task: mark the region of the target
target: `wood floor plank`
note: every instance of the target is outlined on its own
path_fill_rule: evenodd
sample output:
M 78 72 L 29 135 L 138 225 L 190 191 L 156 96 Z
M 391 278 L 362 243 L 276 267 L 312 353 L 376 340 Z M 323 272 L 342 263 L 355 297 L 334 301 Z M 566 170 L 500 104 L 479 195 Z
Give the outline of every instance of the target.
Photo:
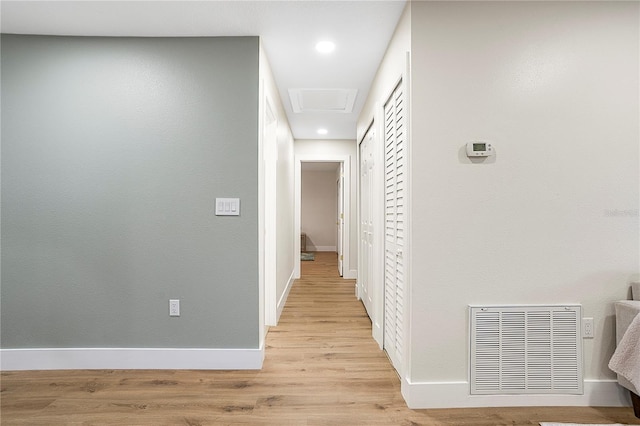
M 371 337 L 371 323 L 362 305 L 354 296 L 355 280 L 344 280 L 338 276 L 336 253 L 316 253 L 316 261 L 302 262 L 302 278 L 294 283 L 278 326 L 272 327 L 267 337 L 264 367 L 259 371 L 195 371 L 139 370 L 45 371 L 2 372 L 0 394 L 1 405 L 0 418 L 2 425 L 310 425 L 386 425 L 463 426 L 536 425 L 541 421 L 640 424 L 630 408 L 542 407 L 420 410 L 408 410 L 400 393 L 400 382 L 386 356 Z

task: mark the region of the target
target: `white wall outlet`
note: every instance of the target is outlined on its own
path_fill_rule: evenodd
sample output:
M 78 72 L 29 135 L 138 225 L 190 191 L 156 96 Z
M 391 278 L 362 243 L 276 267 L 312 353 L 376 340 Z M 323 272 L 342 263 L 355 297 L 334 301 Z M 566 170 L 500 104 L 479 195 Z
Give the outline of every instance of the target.
M 583 318 L 582 321 L 582 337 L 585 338 L 594 338 L 594 325 L 593 318 Z
M 180 316 L 180 300 L 178 299 L 172 299 L 170 300 L 169 301 L 169 315 L 172 316 Z

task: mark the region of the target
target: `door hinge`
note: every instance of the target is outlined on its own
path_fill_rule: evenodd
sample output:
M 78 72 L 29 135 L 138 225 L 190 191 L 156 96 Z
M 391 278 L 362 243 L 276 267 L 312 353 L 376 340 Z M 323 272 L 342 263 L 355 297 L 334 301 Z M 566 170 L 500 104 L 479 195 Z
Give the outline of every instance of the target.
M 340 260 L 343 260 L 343 255 L 340 255 Z

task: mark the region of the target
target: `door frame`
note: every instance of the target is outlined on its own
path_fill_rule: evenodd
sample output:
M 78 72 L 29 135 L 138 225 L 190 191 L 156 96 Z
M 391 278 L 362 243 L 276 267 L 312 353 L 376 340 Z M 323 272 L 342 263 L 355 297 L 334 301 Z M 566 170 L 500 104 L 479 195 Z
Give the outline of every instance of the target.
M 301 216 L 301 162 L 329 162 L 342 163 L 344 178 L 343 205 L 344 212 L 343 243 L 343 279 L 355 279 L 355 276 L 350 276 L 351 267 L 350 256 L 350 229 L 351 215 L 350 211 L 351 203 L 351 155 L 311 154 L 305 155 L 296 155 L 294 163 L 295 167 L 294 177 L 295 185 L 294 191 L 295 195 L 294 228 L 296 232 L 296 236 L 294 244 L 296 259 L 294 263 L 294 278 L 299 279 L 300 277 L 301 263 L 299 254 L 300 250 Z
M 336 248 L 338 257 L 338 271 L 340 276 L 343 276 L 343 265 L 344 243 L 343 245 L 344 237 L 344 163 L 338 163 L 338 175 L 336 187 L 337 187 L 337 212 L 336 216 L 337 230 L 337 236 L 336 240 L 337 244 Z
M 386 138 L 384 128 L 384 106 L 394 93 L 398 86 L 402 85 L 404 89 L 406 110 L 405 123 L 406 150 L 405 155 L 406 160 L 405 167 L 406 180 L 405 185 L 405 242 L 403 254 L 404 262 L 404 310 L 402 318 L 403 326 L 402 340 L 403 344 L 403 352 L 398 363 L 393 361 L 393 357 L 389 356 L 393 366 L 401 377 L 409 377 L 411 362 L 411 343 L 410 322 L 412 306 L 412 278 L 411 273 L 412 221 L 411 206 L 413 193 L 411 174 L 412 165 L 411 156 L 412 149 L 411 126 L 411 111 L 410 52 L 405 52 L 405 69 L 397 78 L 389 90 L 385 92 L 382 102 L 376 104 L 376 117 L 381 117 L 380 128 L 382 138 Z M 385 307 L 383 302 L 382 312 L 383 318 L 383 326 L 382 349 L 385 349 L 384 340 L 384 327 L 388 326 L 384 322 L 384 311 Z M 386 279 L 383 271 L 382 296 L 384 301 L 385 295 Z M 382 238 L 382 255 L 384 260 L 386 246 L 386 238 Z M 384 169 L 384 142 L 380 152 Z M 384 186 L 384 182 L 380 183 Z

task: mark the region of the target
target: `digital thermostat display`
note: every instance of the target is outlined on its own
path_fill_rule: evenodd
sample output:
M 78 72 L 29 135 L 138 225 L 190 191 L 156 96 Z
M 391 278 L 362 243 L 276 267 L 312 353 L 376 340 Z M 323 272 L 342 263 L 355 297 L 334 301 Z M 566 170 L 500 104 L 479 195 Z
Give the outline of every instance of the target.
M 494 155 L 493 147 L 490 143 L 482 142 L 469 142 L 466 146 L 466 153 L 468 157 L 485 157 Z

